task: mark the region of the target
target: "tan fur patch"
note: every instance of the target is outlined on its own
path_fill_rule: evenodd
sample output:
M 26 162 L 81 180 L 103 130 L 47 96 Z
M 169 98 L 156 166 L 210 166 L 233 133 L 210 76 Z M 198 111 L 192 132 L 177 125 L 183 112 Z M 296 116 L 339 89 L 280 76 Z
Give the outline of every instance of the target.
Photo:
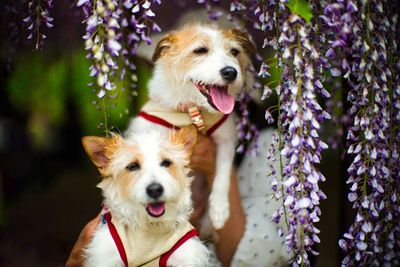
M 251 41 L 249 36 L 247 32 L 241 31 L 237 29 L 231 29 L 229 30 L 225 30 L 224 29 L 223 34 L 226 38 L 237 41 L 248 55 L 249 56 L 253 55 L 256 51 L 256 49 L 254 45 Z
M 131 171 L 126 168 L 121 169 L 121 166 L 118 167 L 119 171 L 118 174 L 114 176 L 114 182 L 117 186 L 122 198 L 126 200 L 129 196 L 130 190 L 134 185 L 137 179 L 140 175 L 141 170 L 140 169 L 136 171 Z M 141 167 L 143 164 L 143 158 L 138 147 L 135 145 L 128 146 L 124 146 L 119 149 L 119 154 L 129 154 L 133 156 L 124 162 L 127 167 L 131 163 L 138 163 Z M 114 174 L 117 170 L 114 170 Z
M 101 175 L 105 176 L 109 175 L 107 171 L 107 167 L 113 158 L 113 154 L 120 144 L 122 139 L 119 135 L 114 135 L 110 138 L 106 138 L 94 136 L 87 136 L 82 138 L 82 142 L 85 150 L 94 164 L 97 166 Z
M 196 146 L 198 132 L 195 126 L 193 125 L 189 125 L 191 126 L 184 127 L 178 131 L 172 131 L 169 133 L 168 140 L 173 144 L 177 144 L 175 145 L 181 146 L 185 149 L 186 155 L 188 159 L 191 157 L 195 144 Z
M 192 67 L 198 56 L 192 53 L 191 49 L 191 44 L 196 43 L 201 43 L 201 45 L 210 48 L 212 41 L 207 34 L 198 31 L 197 27 L 194 25 L 185 26 L 181 31 L 175 32 L 169 37 L 174 40 L 169 49 L 165 55 L 170 59 L 166 62 L 170 68 L 179 73 L 183 73 Z
M 188 165 L 187 160 L 182 161 L 181 159 L 176 159 L 173 154 L 169 153 L 167 152 L 169 151 L 162 151 L 161 156 L 160 162 L 166 159 L 171 161 L 171 165 L 170 166 L 166 168 L 170 175 L 177 181 L 180 186 L 180 188 L 183 188 L 187 186 L 186 175 L 186 169 L 185 165 Z
M 187 187 L 191 180 L 186 177 L 190 171 L 188 166 L 190 161 L 190 157 L 192 153 L 194 145 L 196 144 L 198 131 L 195 126 L 191 125 L 192 126 L 184 127 L 178 131 L 170 131 L 168 136 L 169 146 L 162 149 L 161 154 L 161 160 L 165 159 L 169 159 L 172 163 L 170 167 L 168 167 L 168 171 L 179 183 L 181 188 Z
M 98 168 L 100 173 L 103 177 L 103 181 L 99 185 L 100 188 L 104 188 L 112 185 L 117 189 L 120 194 L 121 198 L 125 199 L 128 198 L 130 189 L 134 184 L 141 171 L 131 171 L 125 168 L 131 163 L 136 162 L 140 165 L 143 163 L 143 158 L 137 145 L 130 145 L 126 144 L 120 135 L 113 135 L 111 138 L 95 137 L 96 136 L 84 137 L 82 141 L 85 149 L 88 152 L 89 156 Z
M 228 30 L 223 30 L 223 35 L 228 39 L 232 40 L 236 42 L 240 45 L 241 49 L 240 53 L 237 57 L 240 66 L 243 73 L 245 72 L 245 68 L 250 64 L 250 56 L 254 54 L 256 51 L 255 47 L 251 41 L 250 42 L 249 35 L 245 32 L 243 32 L 237 29 L 232 29 Z
M 152 57 L 153 64 L 154 63 L 162 56 L 165 55 L 170 48 L 172 44 L 176 42 L 176 38 L 174 34 L 175 33 L 171 33 L 169 34 L 168 34 L 159 41 L 155 49 L 155 51 Z

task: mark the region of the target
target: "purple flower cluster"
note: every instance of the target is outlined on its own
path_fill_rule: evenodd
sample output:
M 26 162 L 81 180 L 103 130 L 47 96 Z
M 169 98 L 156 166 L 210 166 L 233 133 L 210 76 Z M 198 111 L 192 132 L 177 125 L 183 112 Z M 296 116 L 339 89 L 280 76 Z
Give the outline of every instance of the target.
M 223 15 L 223 14 L 221 11 L 217 10 L 214 9 L 214 5 L 219 4 L 220 4 L 220 0 L 197 0 L 197 3 L 204 5 L 208 14 L 210 20 L 219 20 L 217 19 Z
M 106 1 L 98 0 L 92 2 L 88 0 L 78 1 L 78 6 L 82 6 L 85 14 L 86 32 L 83 38 L 85 39 L 85 49 L 89 51 L 88 57 L 94 61 L 90 68 L 91 74 L 89 75 L 97 77 L 97 83 L 100 89 L 97 94 L 98 98 L 101 98 L 105 96 L 106 92 L 105 90 L 112 90 L 116 88 L 115 82 L 111 79 L 115 74 L 115 72 L 118 68 L 117 59 L 120 53 L 122 47 L 117 34 L 120 28 L 119 20 L 120 16 L 119 11 L 117 7 L 117 3 L 113 0 Z
M 269 124 L 273 122 L 272 110 L 278 110 L 278 132 L 273 136 L 272 145 L 267 156 L 271 163 L 279 158 L 280 170 L 272 170 L 271 175 L 273 176 L 272 189 L 276 199 L 282 201 L 282 206 L 273 214 L 272 218 L 276 223 L 280 223 L 283 217 L 287 228 L 280 228 L 280 234 L 285 235 L 285 241 L 288 251 L 293 253 L 292 266 L 310 266 L 309 253 L 316 255 L 313 245 L 320 242 L 318 235 L 319 231 L 314 224 L 319 221 L 320 211 L 319 202 L 326 197 L 319 187 L 319 182 L 326 180 L 315 166 L 320 162 L 322 151 L 328 147 L 319 137 L 320 126 L 323 121 L 330 118 L 329 114 L 322 109 L 317 100 L 317 95 L 329 98 L 329 93 L 325 90 L 320 77 L 321 67 L 324 61 L 312 40 L 316 38 L 315 29 L 302 18 L 290 12 L 284 1 L 253 1 L 249 3 L 242 1 L 232 1 L 231 10 L 235 15 L 242 14 L 253 23 L 253 27 L 266 35 L 262 47 L 272 47 L 276 52 L 276 68 L 284 69 L 281 78 L 274 90 L 278 97 L 278 107 L 271 107 L 266 112 L 265 117 Z M 267 59 L 262 61 L 258 76 L 262 79 L 270 77 L 269 71 L 271 59 Z M 273 92 L 269 85 L 265 83 L 262 99 L 268 98 Z M 243 11 L 243 7 L 247 7 L 247 13 Z
M 344 102 L 342 98 L 342 84 L 341 77 L 348 78 L 350 73 L 350 66 L 346 56 L 348 52 L 347 45 L 353 41 L 353 33 L 360 29 L 354 23 L 353 17 L 358 10 L 355 4 L 351 1 L 334 1 L 327 4 L 322 4 L 320 7 L 322 14 L 320 17 L 320 23 L 322 27 L 318 37 L 319 44 L 324 54 L 321 62 L 324 70 L 330 67 L 330 72 L 331 76 L 326 79 L 331 85 L 331 92 L 334 97 L 330 98 L 326 103 L 326 109 L 332 116 L 332 123 L 335 128 L 335 132 L 329 137 L 328 142 L 334 150 L 342 144 L 344 132 L 342 127 L 348 127 L 350 122 L 349 114 L 343 112 Z M 322 78 L 324 73 L 320 73 Z
M 340 69 L 342 69 L 344 73 L 343 78 L 348 78 L 351 70 L 346 56 L 344 56 L 346 53 L 347 44 L 352 41 L 352 37 L 360 30 L 356 25 L 353 19 L 356 15 L 358 10 L 357 6 L 351 1 L 339 1 L 336 3 L 330 3 L 325 6 L 321 18 L 327 29 L 325 38 L 328 39 L 329 48 L 326 52 L 325 57 L 330 60 L 328 64 L 335 65 L 331 70 L 331 74 L 334 78 L 340 76 L 342 73 Z M 342 56 L 336 56 L 341 54 Z
M 240 116 L 238 116 L 238 121 L 236 126 L 238 135 L 239 143 L 237 150 L 238 153 L 242 153 L 246 152 L 253 156 L 257 155 L 258 149 L 258 144 L 259 132 L 257 128 L 250 120 L 250 116 L 248 108 L 248 105 L 251 100 L 251 95 L 243 90 L 239 95 L 238 100 L 238 108 Z
M 42 25 L 44 25 L 48 28 L 53 28 L 53 17 L 51 17 L 49 11 L 53 6 L 53 0 L 30 0 L 28 3 L 28 9 L 29 15 L 23 19 L 23 22 L 27 24 L 28 35 L 27 39 L 33 41 L 36 50 L 43 46 L 43 40 L 48 37 L 42 32 Z
M 314 225 L 319 219 L 321 212 L 319 206 L 320 200 L 326 198 L 325 194 L 319 189 L 319 182 L 326 180 L 316 167 L 320 161 L 322 152 L 328 146 L 321 141 L 318 133 L 322 122 L 331 116 L 323 110 L 316 99 L 318 94 L 328 96 L 316 73 L 319 60 L 319 54 L 311 42 L 312 29 L 303 19 L 294 14 L 289 14 L 279 24 L 279 32 L 278 45 L 283 53 L 278 53 L 279 60 L 283 68 L 282 78 L 276 89 L 279 99 L 280 116 L 279 117 L 280 153 L 288 163 L 281 167 L 282 178 L 275 177 L 272 183 L 277 198 L 283 198 L 283 207 L 274 214 L 274 220 L 278 222 L 284 211 L 288 227 L 285 238 L 289 251 L 293 251 L 297 256 L 292 265 L 310 266 L 308 252 L 314 255 L 318 254 L 313 248 L 314 244 L 320 242 L 318 235 L 319 231 Z M 283 18 L 284 14 L 279 15 Z
M 100 99 L 105 96 L 107 91 L 114 91 L 117 87 L 117 81 L 123 79 L 129 70 L 131 79 L 130 84 L 134 87 L 137 79 L 134 73 L 136 67 L 132 60 L 138 45 L 142 40 L 151 45 L 150 34 L 155 31 L 160 31 L 158 25 L 151 20 L 156 14 L 152 11 L 152 7 L 161 3 L 161 0 L 148 0 L 144 1 L 130 0 L 126 0 L 120 3 L 115 0 L 97 0 L 93 1 L 85 0 L 79 0 L 77 6 L 82 8 L 85 17 L 84 22 L 86 25 L 86 32 L 83 37 L 85 41 L 85 48 L 88 52 L 88 57 L 94 62 L 90 68 L 91 76 L 96 77 L 98 88 L 97 96 Z
M 348 154 L 353 155 L 353 161 L 348 169 L 350 189 L 348 198 L 357 212 L 355 222 L 350 226 L 349 230 L 339 242 L 340 247 L 348 254 L 342 262 L 342 266 L 396 266 L 400 264 L 400 244 L 398 239 L 399 233 L 399 157 L 399 146 L 398 111 L 395 104 L 399 102 L 399 95 L 395 92 L 399 85 L 396 81 L 395 65 L 398 64 L 392 60 L 398 58 L 398 14 L 389 15 L 396 8 L 386 1 L 375 1 L 371 2 L 357 1 L 339 1 L 325 6 L 323 19 L 336 35 L 337 39 L 331 43 L 331 47 L 328 51 L 328 57 L 333 58 L 342 62 L 341 69 L 350 86 L 347 99 L 351 104 L 350 117 L 354 119 L 348 130 L 347 140 L 349 141 Z
M 347 254 L 343 261 L 342 266 L 400 266 L 400 207 L 399 202 L 400 194 L 399 143 L 400 139 L 399 118 L 400 96 L 399 26 L 396 2 L 390 1 L 355 1 L 347 0 L 312 2 L 313 11 L 323 13 L 309 25 L 294 14 L 289 15 L 284 1 L 245 2 L 236 0 L 231 2 L 231 11 L 242 14 L 248 19 L 249 15 L 242 10 L 252 11 L 258 19 L 253 22 L 254 28 L 264 32 L 276 29 L 276 36 L 265 38 L 263 46 L 270 46 L 276 50 L 278 66 L 283 68 L 281 83 L 275 88 L 279 98 L 278 107 L 278 133 L 274 136 L 268 159 L 276 160 L 275 152 L 280 151 L 279 158 L 281 165 L 281 172 L 271 171 L 276 177 L 272 183 L 276 198 L 283 200 L 283 205 L 273 216 L 277 224 L 283 215 L 288 231 L 281 230 L 289 250 L 295 253 L 293 265 L 309 265 L 307 251 L 315 253 L 311 246 L 319 240 L 317 236 L 318 230 L 312 225 L 319 220 L 320 211 L 318 205 L 325 196 L 319 189 L 318 182 L 325 179 L 315 167 L 321 157 L 321 151 L 328 147 L 318 138 L 318 130 L 322 121 L 330 117 L 315 100 L 316 92 L 325 97 L 331 96 L 323 87 L 325 76 L 324 71 L 329 70 L 332 78 L 341 77 L 346 78 L 350 89 L 347 93 L 347 100 L 352 105 L 348 114 L 342 112 L 335 120 L 347 127 L 349 144 L 348 153 L 354 155 L 353 162 L 348 169 L 350 189 L 348 197 L 357 211 L 356 220 L 339 244 Z M 258 75 L 262 78 L 269 77 L 268 61 L 263 61 Z M 263 98 L 268 97 L 273 91 L 265 85 Z M 266 121 L 273 122 L 269 108 L 266 113 Z M 333 102 L 329 103 L 331 112 Z M 338 137 L 343 133 L 338 130 Z

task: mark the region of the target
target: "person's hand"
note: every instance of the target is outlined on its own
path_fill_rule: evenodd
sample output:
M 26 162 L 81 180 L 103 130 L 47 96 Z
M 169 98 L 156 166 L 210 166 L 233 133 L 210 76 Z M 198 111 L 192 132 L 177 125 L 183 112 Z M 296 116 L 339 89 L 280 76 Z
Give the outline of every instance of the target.
M 215 174 L 216 158 L 216 152 L 215 145 L 212 139 L 198 132 L 197 144 L 195 145 L 191 159 L 190 166 L 196 173 L 201 173 L 204 175 L 197 175 L 192 185 L 192 196 L 194 204 L 194 210 L 191 217 L 191 222 L 196 225 L 196 223 L 203 215 L 206 210 L 208 203 L 208 196 L 211 190 Z M 224 227 L 217 231 L 219 238 L 218 242 L 216 244 L 217 255 L 223 266 L 229 266 L 230 263 L 244 232 L 246 221 L 243 209 L 241 205 L 241 201 L 235 169 L 231 172 L 230 183 L 229 197 L 230 205 L 230 216 Z
M 215 144 L 211 138 L 200 133 L 197 133 L 197 142 L 194 147 L 191 157 L 190 164 L 191 169 L 196 173 L 195 179 L 192 183 L 192 198 L 194 206 L 193 212 L 191 216 L 191 222 L 196 225 L 197 221 L 202 217 L 207 208 L 209 192 L 211 187 L 215 172 Z
M 67 267 L 79 267 L 83 266 L 84 260 L 82 253 L 84 249 L 90 242 L 92 240 L 93 234 L 97 226 L 100 222 L 101 215 L 99 214 L 96 218 L 92 220 L 87 224 L 86 225 L 81 232 L 69 256 L 65 265 Z
M 216 154 L 214 141 L 209 137 L 201 133 L 198 133 L 197 138 L 197 142 L 194 147 L 192 155 L 190 161 L 190 165 L 191 169 L 195 171 L 196 173 L 200 173 L 206 176 L 207 180 L 212 183 L 215 173 L 215 168 Z

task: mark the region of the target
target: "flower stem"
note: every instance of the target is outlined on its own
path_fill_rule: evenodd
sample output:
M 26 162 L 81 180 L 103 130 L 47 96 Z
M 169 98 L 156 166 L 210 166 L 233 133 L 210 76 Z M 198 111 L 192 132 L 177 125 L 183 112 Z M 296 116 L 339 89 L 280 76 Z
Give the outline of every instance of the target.
M 108 122 L 107 112 L 106 110 L 105 97 L 103 97 L 102 102 L 102 106 L 104 118 L 104 122 L 105 130 L 106 137 L 109 137 Z

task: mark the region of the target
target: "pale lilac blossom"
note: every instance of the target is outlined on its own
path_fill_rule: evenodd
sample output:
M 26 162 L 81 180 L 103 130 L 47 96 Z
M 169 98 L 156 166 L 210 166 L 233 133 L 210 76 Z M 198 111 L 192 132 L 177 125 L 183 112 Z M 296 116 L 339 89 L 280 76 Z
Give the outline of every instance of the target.
M 135 90 L 137 78 L 135 73 L 136 67 L 133 60 L 139 43 L 143 41 L 151 45 L 150 34 L 155 31 L 160 31 L 159 27 L 152 19 L 155 15 L 152 8 L 161 2 L 156 0 L 140 2 L 133 0 L 124 0 L 122 4 L 115 0 L 97 0 L 93 1 L 83 0 L 79 0 L 76 5 L 82 9 L 86 26 L 86 32 L 83 38 L 85 41 L 85 48 L 88 52 L 88 58 L 92 60 L 92 64 L 90 68 L 90 75 L 96 78 L 97 97 L 101 99 L 107 96 L 112 91 L 116 90 L 118 81 L 124 79 L 128 73 L 129 83 L 135 95 Z
M 43 43 L 47 36 L 43 31 L 43 24 L 47 28 L 52 28 L 54 24 L 53 19 L 50 15 L 50 11 L 53 6 L 53 0 L 30 0 L 28 3 L 28 9 L 29 15 L 23 18 L 23 22 L 27 25 L 28 34 L 27 39 L 33 41 L 35 50 L 40 49 L 43 45 Z

